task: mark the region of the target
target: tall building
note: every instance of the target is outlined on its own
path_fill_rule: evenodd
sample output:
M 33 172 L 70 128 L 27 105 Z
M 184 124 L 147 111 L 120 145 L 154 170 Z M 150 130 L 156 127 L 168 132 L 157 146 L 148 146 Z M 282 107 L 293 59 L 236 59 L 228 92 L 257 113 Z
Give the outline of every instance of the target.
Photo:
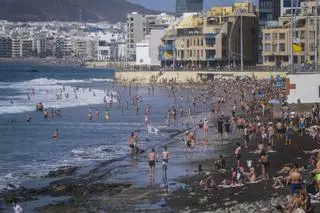
M 280 1 L 278 0 L 259 0 L 259 19 L 260 25 L 266 23 L 264 22 L 273 21 L 279 20 L 278 19 L 280 15 Z
M 12 57 L 20 57 L 20 39 L 16 38 L 12 39 Z
M 11 57 L 12 55 L 12 39 L 10 38 L 4 37 L 0 37 L 0 57 Z
M 280 14 L 282 15 L 280 16 L 284 16 L 288 15 L 291 16 L 292 0 L 280 0 L 281 10 Z M 293 6 L 294 12 L 297 11 L 301 10 L 301 2 L 307 1 L 305 0 L 293 0 Z
M 260 27 L 259 40 L 259 63 L 263 62 L 262 52 L 263 48 L 262 43 L 263 38 L 262 33 L 261 33 L 264 28 L 277 25 L 278 19 L 280 17 L 281 5 L 280 0 L 259 0 L 259 23 Z
M 196 12 L 201 12 L 203 9 L 203 0 L 176 0 L 176 11 L 177 15 L 182 15 L 183 13 Z
M 34 41 L 31 39 L 24 39 L 20 41 L 20 56 L 23 57 L 31 57 L 35 55 L 33 49 L 34 51 Z
M 136 43 L 140 42 L 144 39 L 146 30 L 145 25 L 145 20 L 144 16 L 135 12 L 132 13 L 128 14 L 127 15 L 127 54 L 128 60 L 130 60 L 134 61 L 136 58 Z

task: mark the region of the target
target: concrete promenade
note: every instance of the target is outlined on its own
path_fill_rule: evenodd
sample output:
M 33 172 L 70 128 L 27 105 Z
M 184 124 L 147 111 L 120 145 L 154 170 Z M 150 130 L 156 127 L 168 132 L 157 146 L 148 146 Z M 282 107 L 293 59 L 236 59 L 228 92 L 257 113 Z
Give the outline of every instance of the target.
M 178 83 L 182 84 L 187 83 L 191 81 L 196 82 L 202 82 L 207 79 L 220 78 L 232 78 L 245 76 L 250 77 L 254 76 L 258 79 L 267 79 L 273 76 L 279 75 L 282 76 L 286 76 L 287 73 L 282 71 L 269 72 L 265 71 L 247 71 L 243 72 L 237 71 L 116 71 L 114 77 L 116 82 L 127 83 L 139 83 L 143 84 L 154 83 L 161 83 L 165 81 L 169 81 L 173 79 Z

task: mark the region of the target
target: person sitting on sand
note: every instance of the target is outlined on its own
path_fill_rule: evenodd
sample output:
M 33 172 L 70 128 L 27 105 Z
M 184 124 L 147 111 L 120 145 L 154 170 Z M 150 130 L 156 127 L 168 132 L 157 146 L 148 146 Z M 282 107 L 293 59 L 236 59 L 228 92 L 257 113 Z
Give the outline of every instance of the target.
M 256 180 L 256 175 L 254 167 L 250 167 L 249 173 L 246 173 L 246 176 L 250 183 L 251 182 L 255 182 Z
M 206 191 L 208 188 L 212 188 L 215 184 L 215 182 L 212 176 L 211 175 L 206 178 L 200 181 L 200 185 L 202 188 L 203 186 Z
M 225 164 L 225 160 L 223 156 L 221 155 L 220 154 L 219 159 L 217 159 L 214 163 L 214 168 L 217 169 L 225 169 L 226 165 Z
M 261 171 L 263 179 L 269 179 L 268 171 L 270 164 L 269 160 L 268 159 L 268 155 L 263 151 L 262 153 L 261 151 L 260 157 L 258 161 L 258 163 L 259 163 L 261 167 Z

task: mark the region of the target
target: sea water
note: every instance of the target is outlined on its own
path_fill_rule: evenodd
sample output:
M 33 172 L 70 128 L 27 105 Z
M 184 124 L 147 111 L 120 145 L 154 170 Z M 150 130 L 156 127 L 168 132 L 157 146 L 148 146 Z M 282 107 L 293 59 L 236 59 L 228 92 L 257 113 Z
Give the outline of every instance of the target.
M 105 69 L 92 69 L 77 67 L 53 67 L 19 63 L 15 64 L 9 63 L 0 63 L 0 190 L 10 184 L 16 185 L 26 180 L 36 179 L 61 166 L 77 166 L 82 167 L 93 166 L 99 162 L 117 159 L 128 155 L 127 139 L 132 131 L 138 135 L 140 148 L 146 149 L 163 144 L 174 131 L 182 128 L 175 124 L 170 127 L 170 133 L 148 134 L 144 125 L 144 112 L 146 104 L 151 104 L 151 112 L 150 121 L 154 128 L 166 126 L 165 119 L 167 110 L 174 105 L 174 101 L 168 97 L 168 92 L 166 87 L 155 88 L 155 94 L 150 94 L 147 87 L 137 88 L 133 86 L 130 93 L 125 89 L 112 83 L 114 71 Z M 45 119 L 42 112 L 35 111 L 35 104 L 41 101 L 46 108 L 60 108 L 63 116 Z M 136 114 L 136 109 L 132 106 L 130 94 L 142 96 L 143 100 L 140 104 L 140 113 Z M 119 108 L 115 100 L 112 107 L 108 107 L 104 102 L 104 96 L 109 102 L 111 99 L 111 92 L 114 96 L 119 95 L 122 101 Z M 89 110 L 100 112 L 100 117 L 89 121 L 87 115 Z M 58 141 L 51 138 L 55 129 L 59 129 L 60 137 Z M 69 98 L 63 97 L 57 101 L 56 94 L 61 92 L 70 94 Z M 107 107 L 109 108 L 111 119 L 106 121 L 103 115 Z M 183 106 L 187 112 L 188 103 L 182 100 L 176 107 Z M 182 91 L 177 94 L 177 97 L 186 96 L 187 92 Z M 26 121 L 28 112 L 32 114 L 31 122 Z M 130 108 L 125 110 L 124 103 L 127 99 Z M 75 91 L 78 97 L 73 96 Z

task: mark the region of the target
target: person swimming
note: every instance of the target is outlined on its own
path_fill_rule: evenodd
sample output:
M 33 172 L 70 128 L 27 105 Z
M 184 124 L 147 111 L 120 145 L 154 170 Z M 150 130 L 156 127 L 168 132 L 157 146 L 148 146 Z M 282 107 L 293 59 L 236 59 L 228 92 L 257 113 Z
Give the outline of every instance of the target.
M 58 129 L 56 129 L 52 137 L 55 139 L 58 139 L 59 137 L 59 133 Z
M 92 113 L 90 110 L 88 113 L 88 120 L 91 121 L 92 121 L 92 116 L 93 118 Z
M 31 113 L 28 113 L 27 120 L 27 122 L 30 122 L 32 118 Z
M 104 116 L 105 114 L 105 118 L 106 120 L 110 120 L 110 114 L 107 108 L 105 111 L 105 112 Z

